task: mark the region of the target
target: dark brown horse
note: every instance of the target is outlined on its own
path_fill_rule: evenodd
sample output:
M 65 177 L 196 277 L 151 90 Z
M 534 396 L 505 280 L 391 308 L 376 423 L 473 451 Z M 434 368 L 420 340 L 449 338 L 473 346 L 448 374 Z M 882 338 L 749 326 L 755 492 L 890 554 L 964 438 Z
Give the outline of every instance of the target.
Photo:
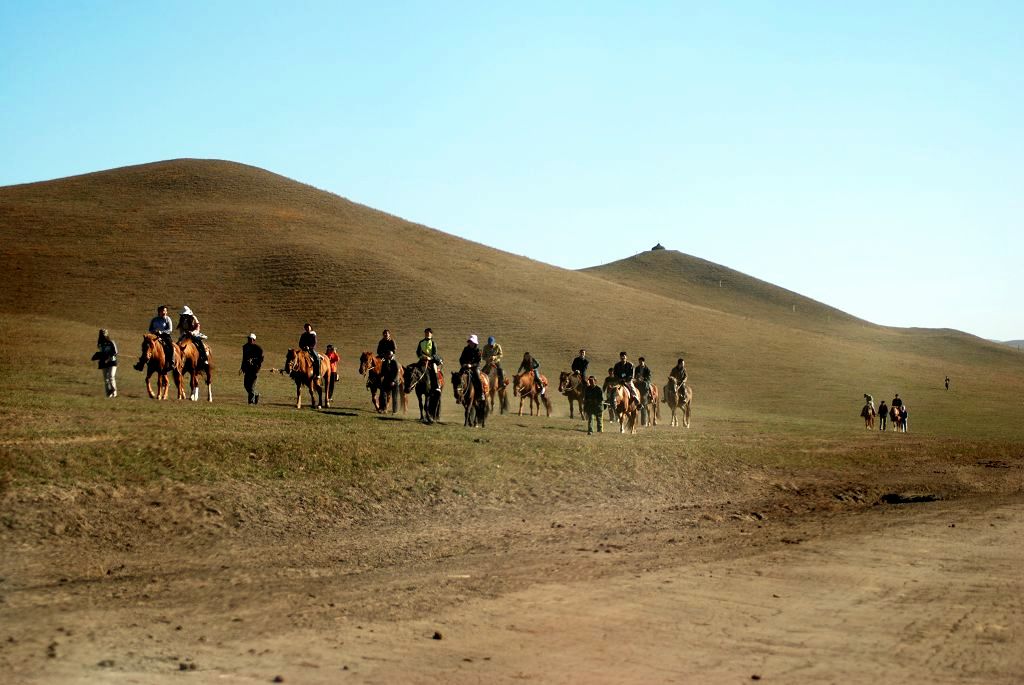
M 146 389 L 150 398 L 163 400 L 167 399 L 169 387 L 168 375 L 173 374 L 174 380 L 178 388 L 179 399 L 184 396 L 181 384 L 181 364 L 180 351 L 175 345 L 171 345 L 173 358 L 168 364 L 163 343 L 156 335 L 147 333 L 142 340 L 140 357 L 134 368 L 139 371 L 146 370 Z M 150 381 L 151 377 L 155 372 L 157 376 L 157 394 L 153 392 Z
M 404 384 L 404 367 L 399 366 L 396 384 L 393 388 L 383 388 L 382 373 L 383 359 L 369 351 L 363 351 L 360 356 L 359 374 L 367 376 L 367 386 L 371 395 L 371 403 L 378 412 L 382 413 L 386 411 L 389 399 L 391 400 L 392 414 L 396 413 L 399 396 L 400 396 L 403 414 L 407 411 L 407 395 L 400 392 Z
M 199 352 L 196 341 L 189 336 L 176 345 L 181 351 L 182 361 L 181 376 L 189 375 L 189 400 L 198 401 L 199 395 L 199 385 L 200 379 L 204 380 L 207 388 L 207 401 L 212 403 L 212 372 L 213 362 L 209 345 L 203 343 L 206 347 L 206 366 L 198 369 L 199 361 Z M 183 387 L 179 385 L 179 399 L 184 399 L 184 392 Z
M 490 385 L 490 389 L 488 394 L 489 410 L 492 414 L 497 403 L 501 415 L 505 413 L 509 410 L 507 394 L 508 378 L 503 373 L 500 381 L 497 366 L 493 364 L 485 364 L 481 371 L 487 376 Z
M 874 428 L 876 412 L 870 404 L 866 403 L 863 407 L 860 416 L 865 420 L 865 430 L 873 430 Z
M 684 383 L 681 390 L 675 378 L 670 378 L 668 384 L 664 385 L 663 400 L 669 407 L 671 411 L 671 418 L 670 425 L 674 427 L 678 427 L 677 410 L 681 410 L 683 417 L 684 426 L 689 429 L 690 425 L 691 405 L 693 395 L 691 385 Z
M 465 367 L 459 371 L 451 374 L 454 396 L 456 401 L 464 407 L 464 425 L 471 427 L 484 427 L 489 407 L 488 399 L 489 385 L 486 375 L 479 371 L 475 371 L 470 368 Z M 477 389 L 472 380 L 471 373 L 478 373 L 481 389 L 481 394 L 477 396 Z
M 420 420 L 425 423 L 432 423 L 440 419 L 442 390 L 444 383 L 443 375 L 438 369 L 437 376 L 437 392 L 432 392 L 427 364 L 423 362 L 406 365 L 403 370 L 404 381 L 402 386 L 403 396 L 403 406 L 407 405 L 407 395 L 415 390 L 420 412 Z
M 513 391 L 519 398 L 519 405 L 518 416 L 522 415 L 523 400 L 527 399 L 529 403 L 530 415 L 534 415 L 534 410 L 536 406 L 536 414 L 540 416 L 540 406 L 542 402 L 545 406 L 547 417 L 551 412 L 551 403 L 546 394 L 540 393 L 541 387 L 547 388 L 548 384 L 547 378 L 540 373 L 540 388 L 536 384 L 533 371 L 520 374 L 513 375 Z
M 323 355 L 319 355 L 319 375 L 315 372 L 310 351 L 294 348 L 290 348 L 287 353 L 284 367 L 280 373 L 290 376 L 296 385 L 296 409 L 301 408 L 301 388 L 306 387 L 309 392 L 311 409 L 322 408 L 330 404 L 329 397 L 325 406 L 324 398 L 329 381 L 330 369 L 330 363 Z M 317 393 L 317 399 L 314 399 L 314 388 Z
M 578 406 L 579 412 L 579 418 L 584 419 L 583 403 L 584 393 L 586 385 L 582 377 L 574 372 L 562 371 L 560 373 L 558 391 L 567 397 L 570 411 L 570 418 L 574 418 L 574 403 Z

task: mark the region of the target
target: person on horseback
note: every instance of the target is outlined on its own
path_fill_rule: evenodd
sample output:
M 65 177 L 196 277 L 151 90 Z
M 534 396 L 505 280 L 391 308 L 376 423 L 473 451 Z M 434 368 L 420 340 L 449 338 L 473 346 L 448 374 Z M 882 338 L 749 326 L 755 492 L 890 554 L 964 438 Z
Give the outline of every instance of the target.
M 864 393 L 865 404 L 870 408 L 871 413 L 876 413 L 876 409 L 874 403 L 873 398 L 870 394 Z
M 528 373 L 532 372 L 535 384 L 539 391 L 539 395 L 545 395 L 545 388 L 541 382 L 540 375 L 538 370 L 540 365 L 538 360 L 532 357 L 529 352 L 525 352 L 521 363 L 516 373 Z
M 397 354 L 397 350 L 395 341 L 392 337 L 389 329 L 384 329 L 382 333 L 382 339 L 377 343 L 376 353 L 382 360 L 387 358 L 387 353 L 390 352 Z
M 263 349 L 255 343 L 256 333 L 250 333 L 246 342 L 242 348 L 240 371 L 243 375 L 243 384 L 248 396 L 248 404 L 258 404 L 260 395 L 256 390 L 256 383 L 264 358 Z
M 417 356 L 421 365 L 425 365 L 428 376 L 428 381 L 432 392 L 439 392 L 437 373 L 437 365 L 439 361 L 437 346 L 433 338 L 432 329 L 428 327 L 424 331 L 424 338 L 417 344 Z
M 579 376 L 582 381 L 586 380 L 586 376 L 589 363 L 589 359 L 586 358 L 586 349 L 579 349 L 579 355 L 571 362 L 571 371 L 575 374 Z
M 902 407 L 904 403 L 898 394 L 895 395 L 891 403 L 891 407 Z
M 299 348 L 308 352 L 312 363 L 315 376 L 320 377 L 320 364 L 319 355 L 315 349 L 317 342 L 317 333 L 313 331 L 311 323 L 307 322 L 304 325 L 304 330 L 299 339 L 298 344 Z
M 631 362 L 628 361 L 628 356 L 626 352 L 622 351 L 619 356 L 620 360 L 613 368 L 613 373 L 619 381 L 626 389 L 633 401 L 639 403 L 639 394 L 633 382 L 634 376 L 634 368 Z
M 478 400 L 482 400 L 484 396 L 479 372 L 479 368 L 481 360 L 481 353 L 478 343 L 478 338 L 476 334 L 471 334 L 467 339 L 467 344 L 464 348 L 459 358 L 460 366 L 465 369 L 469 368 L 472 383 Z
M 173 323 L 168 314 L 168 309 L 167 305 L 162 305 L 157 308 L 157 315 L 151 321 L 149 327 L 149 333 L 156 335 L 162 343 L 165 351 L 165 368 L 172 369 L 174 365 L 173 343 L 171 339 L 171 334 L 173 330 Z
M 641 401 L 645 403 L 649 394 L 652 374 L 650 367 L 647 366 L 644 357 L 639 357 L 637 366 L 634 369 L 634 382 L 640 393 Z
M 98 362 L 98 368 L 103 371 L 106 397 L 112 398 L 117 396 L 116 378 L 117 364 L 117 346 L 110 337 L 107 329 L 98 329 L 97 352 L 92 356 L 92 360 Z
M 503 352 L 500 343 L 497 343 L 494 336 L 489 336 L 487 344 L 483 346 L 481 354 L 485 369 L 493 365 L 496 370 L 499 387 L 504 386 L 504 379 L 503 370 L 500 363 L 502 358 Z
M 668 376 L 670 381 L 675 381 L 677 399 L 677 403 L 685 398 L 685 383 L 687 376 L 687 372 L 685 366 L 685 362 L 683 358 L 679 358 L 676 365 L 670 371 Z
M 199 355 L 198 368 L 203 368 L 208 365 L 208 359 L 206 346 L 204 342 L 208 337 L 200 331 L 201 326 L 197 317 L 189 307 L 185 304 L 179 316 L 177 328 L 180 334 L 178 344 L 187 338 L 191 338 L 196 346 Z
M 381 361 L 380 383 L 381 401 L 380 403 L 381 411 L 384 411 L 388 398 L 392 398 L 393 403 L 397 398 L 396 390 L 398 386 L 399 364 L 395 357 L 395 351 L 392 349 L 387 349 Z

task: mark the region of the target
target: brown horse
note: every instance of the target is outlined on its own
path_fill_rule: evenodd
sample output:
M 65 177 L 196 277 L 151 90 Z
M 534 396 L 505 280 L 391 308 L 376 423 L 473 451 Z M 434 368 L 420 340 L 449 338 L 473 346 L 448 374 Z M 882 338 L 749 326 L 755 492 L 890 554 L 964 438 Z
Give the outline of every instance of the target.
M 134 368 L 138 371 L 146 370 L 146 386 L 149 397 L 154 399 L 167 400 L 169 385 L 168 375 L 173 374 L 174 380 L 178 388 L 179 399 L 184 396 L 181 384 L 181 364 L 180 351 L 175 344 L 171 346 L 174 357 L 168 365 L 163 343 L 155 334 L 147 333 L 142 340 L 140 357 Z M 157 394 L 153 392 L 150 381 L 151 377 L 155 372 L 157 376 Z
M 550 417 L 551 409 L 551 403 L 546 394 L 541 394 L 540 389 L 535 382 L 533 371 L 520 374 L 513 375 L 513 391 L 519 398 L 519 417 L 522 413 L 523 402 L 526 398 L 529 403 L 530 415 L 534 416 L 534 406 L 539 417 L 540 407 L 542 400 L 546 410 L 546 415 Z M 540 373 L 541 387 L 545 388 L 549 385 L 546 377 Z
M 670 425 L 674 427 L 678 427 L 677 410 L 681 410 L 683 415 L 683 421 L 686 428 L 690 428 L 690 422 L 692 395 L 692 387 L 688 384 L 684 383 L 681 391 L 675 378 L 670 378 L 668 383 L 664 387 L 664 393 L 663 401 L 668 404 L 671 411 L 671 418 Z
M 907 411 L 905 406 L 901 407 L 891 406 L 889 411 L 890 417 L 894 432 L 907 432 Z
M 385 412 L 388 405 L 389 395 L 391 400 L 392 414 L 396 413 L 399 395 L 400 396 L 403 414 L 407 411 L 407 395 L 399 392 L 404 385 L 404 367 L 399 366 L 398 374 L 395 387 L 390 389 L 384 389 L 382 385 L 381 374 L 383 359 L 369 351 L 363 351 L 360 356 L 359 374 L 367 376 L 367 386 L 371 395 L 371 403 L 379 413 Z
M 421 421 L 430 424 L 440 419 L 442 389 L 444 385 L 444 378 L 439 369 L 437 373 L 437 392 L 432 392 L 426 362 L 421 362 L 405 366 L 403 370 L 404 380 L 402 387 L 403 397 L 403 407 L 407 404 L 407 396 L 415 389 L 419 407 Z
M 290 376 L 296 385 L 296 409 L 301 408 L 301 388 L 306 387 L 309 392 L 311 409 L 322 408 L 330 404 L 329 397 L 325 406 L 324 399 L 329 381 L 330 369 L 330 362 L 322 355 L 318 355 L 320 363 L 319 374 L 315 374 L 311 353 L 306 350 L 291 348 L 287 353 L 284 368 L 279 372 Z M 313 390 L 316 389 L 318 399 L 314 400 Z
M 860 416 L 865 420 L 865 430 L 874 430 L 876 411 L 867 402 L 863 407 Z
M 620 433 L 624 433 L 628 424 L 630 434 L 635 434 L 640 411 L 639 402 L 635 402 L 624 385 L 620 384 L 608 387 L 608 401 L 612 406 L 620 426 Z
M 481 395 L 477 397 L 477 391 L 470 374 L 474 372 L 469 368 L 465 368 L 451 374 L 454 396 L 456 401 L 464 407 L 464 426 L 473 427 L 477 426 L 484 427 L 489 406 L 488 400 L 489 390 L 489 384 L 486 375 L 479 371 L 475 371 L 478 375 L 481 387 Z
M 212 372 L 213 362 L 209 345 L 203 343 L 206 347 L 206 368 L 198 369 L 199 351 L 196 347 L 196 343 L 191 337 L 187 337 L 176 345 L 181 350 L 182 362 L 181 372 L 182 376 L 189 375 L 189 400 L 198 401 L 199 395 L 199 380 L 204 379 L 207 389 L 207 401 L 212 403 Z M 183 387 L 179 385 L 179 399 L 184 399 L 184 392 Z
M 578 414 L 581 419 L 585 418 L 583 407 L 583 403 L 584 393 L 586 385 L 582 377 L 573 372 L 561 371 L 560 373 L 558 391 L 567 397 L 570 411 L 570 418 L 574 418 L 574 402 L 578 407 L 579 411 Z
M 488 394 L 489 412 L 493 413 L 496 404 L 498 405 L 500 413 L 503 414 L 509 411 L 507 392 L 507 387 L 511 381 L 503 374 L 500 382 L 496 364 L 486 364 L 481 370 L 488 378 L 490 389 Z

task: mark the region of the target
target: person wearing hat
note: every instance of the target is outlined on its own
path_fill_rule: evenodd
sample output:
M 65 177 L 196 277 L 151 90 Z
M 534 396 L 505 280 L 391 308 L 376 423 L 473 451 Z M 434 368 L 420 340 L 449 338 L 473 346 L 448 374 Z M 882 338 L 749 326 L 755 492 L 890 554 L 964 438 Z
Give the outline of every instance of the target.
M 501 366 L 501 360 L 503 355 L 503 351 L 500 343 L 497 343 L 494 336 L 489 336 L 487 343 L 482 349 L 482 359 L 485 371 L 492 365 L 496 370 L 499 386 L 504 386 L 504 379 L 503 370 Z
M 250 333 L 247 340 L 242 349 L 240 373 L 243 373 L 243 383 L 248 396 L 248 404 L 258 404 L 260 395 L 256 390 L 256 381 L 264 359 L 263 349 L 256 342 L 256 333 Z
M 98 362 L 98 367 L 103 373 L 106 397 L 112 398 L 117 396 L 116 378 L 117 362 L 117 346 L 110 337 L 107 329 L 99 329 L 97 343 L 97 352 L 92 356 L 92 360 Z
M 483 392 L 482 385 L 480 380 L 479 367 L 481 360 L 481 351 L 478 345 L 478 338 L 476 334 L 471 334 L 467 339 L 467 344 L 464 348 L 460 356 L 459 361 L 461 367 L 469 369 L 473 385 L 475 389 L 478 398 L 483 399 Z
M 208 358 L 206 346 L 203 341 L 209 337 L 201 332 L 201 326 L 197 317 L 188 305 L 184 305 L 178 319 L 177 329 L 180 334 L 178 342 L 179 344 L 187 338 L 191 338 L 196 346 L 199 357 L 198 364 L 198 368 L 204 368 L 208 363 Z

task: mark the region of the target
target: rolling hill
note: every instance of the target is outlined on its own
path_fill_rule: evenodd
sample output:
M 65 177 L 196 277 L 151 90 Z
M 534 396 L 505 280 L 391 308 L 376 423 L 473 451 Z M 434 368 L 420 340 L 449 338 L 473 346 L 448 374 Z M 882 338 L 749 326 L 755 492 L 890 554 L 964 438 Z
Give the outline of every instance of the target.
M 186 303 L 196 310 L 224 368 L 235 369 L 245 335 L 253 329 L 274 361 L 296 340 L 304 320 L 313 322 L 323 341 L 338 345 L 348 372 L 360 350 L 372 347 L 384 326 L 392 329 L 406 359 L 425 325 L 433 327 L 443 357 L 456 358 L 468 333 L 495 334 L 506 348 L 506 367 L 515 367 L 525 349 L 536 354 L 549 376 L 566 367 L 579 346 L 589 348 L 598 374 L 613 363 L 620 348 L 646 357 L 660 379 L 677 357 L 685 355 L 700 404 L 726 412 L 787 413 L 806 406 L 820 419 L 847 421 L 863 394 L 914 396 L 926 422 L 928 403 L 950 401 L 933 393 L 947 374 L 979 400 L 964 421 L 1020 410 L 1003 401 L 1024 391 L 1024 370 L 1016 350 L 951 330 L 896 329 L 876 326 L 821 303 L 698 258 L 671 251 L 650 252 L 580 271 L 565 270 L 504 252 L 404 220 L 261 169 L 225 161 L 183 159 L 123 168 L 50 181 L 0 188 L 0 234 L 5 285 L 0 294 L 4 365 L 29 349 L 41 361 L 59 362 L 59 349 L 77 349 L 88 359 L 97 327 L 107 327 L 125 350 L 133 350 L 156 305 L 165 302 L 175 311 Z

